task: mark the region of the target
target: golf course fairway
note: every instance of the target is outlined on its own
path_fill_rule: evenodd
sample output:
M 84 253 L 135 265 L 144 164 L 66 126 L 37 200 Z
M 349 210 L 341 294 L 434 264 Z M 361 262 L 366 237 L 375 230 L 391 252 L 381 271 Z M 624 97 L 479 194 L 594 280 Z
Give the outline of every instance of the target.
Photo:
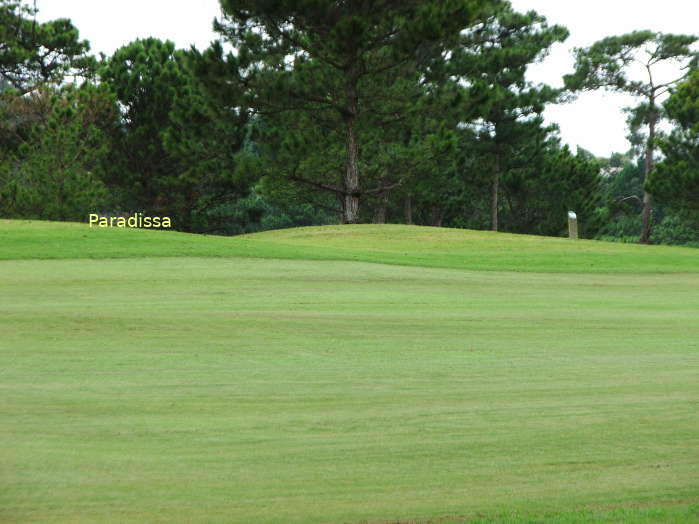
M 158 231 L 89 228 L 86 224 L 0 220 L 0 523 L 267 523 L 684 522 L 699 522 L 699 250 L 396 225 L 328 226 L 277 231 L 227 238 Z

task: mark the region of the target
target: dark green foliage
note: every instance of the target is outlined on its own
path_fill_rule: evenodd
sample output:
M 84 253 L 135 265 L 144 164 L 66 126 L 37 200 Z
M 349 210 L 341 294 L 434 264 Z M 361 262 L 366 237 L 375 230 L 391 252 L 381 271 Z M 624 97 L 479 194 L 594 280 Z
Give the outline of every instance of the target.
M 595 234 L 598 226 L 594 212 L 599 205 L 599 164 L 579 151 L 577 155 L 572 155 L 566 146 L 560 147 L 554 141 L 546 146 L 545 150 L 531 160 L 529 164 L 510 170 L 503 179 L 503 189 L 507 223 L 511 224 L 507 230 L 511 232 L 558 236 L 567 235 L 567 212 L 571 210 L 577 213 L 581 236 L 589 237 Z
M 88 42 L 79 40 L 78 31 L 68 19 L 59 19 L 43 23 L 36 22 L 34 10 L 15 0 L 0 0 L 0 78 L 6 87 L 10 87 L 22 93 L 26 93 L 43 83 L 58 83 L 67 73 L 89 75 L 94 68 L 94 59 L 86 56 L 89 46 Z
M 493 230 L 499 229 L 503 176 L 508 170 L 517 169 L 516 162 L 529 162 L 519 151 L 526 143 L 541 144 L 540 138 L 519 136 L 532 127 L 522 124 L 523 120 L 534 119 L 543 112 L 546 104 L 555 101 L 560 93 L 547 86 L 532 86 L 525 78 L 527 68 L 547 54 L 550 46 L 567 38 L 569 32 L 561 26 L 548 26 L 545 18 L 532 11 L 524 14 L 514 12 L 509 6 L 504 6 L 487 19 L 485 23 L 466 33 L 451 57 L 446 69 L 467 85 L 463 120 L 467 121 L 479 116 L 483 123 L 479 135 L 480 149 L 492 158 L 486 169 L 490 172 L 490 225 Z M 530 151 L 528 156 L 536 155 L 537 151 Z M 535 124 L 533 129 L 538 129 L 540 124 Z
M 500 190 L 501 202 L 500 214 L 503 231 L 559 236 L 567 234 L 567 212 L 574 209 L 580 217 L 581 233 L 589 237 L 597 232 L 598 220 L 595 210 L 600 204 L 600 191 L 599 162 L 582 150 L 573 156 L 566 147 L 561 147 L 552 130 L 542 126 L 540 118 L 518 123 L 519 131 L 511 135 L 510 153 L 502 158 Z M 443 171 L 438 177 L 433 174 L 423 181 L 414 183 L 416 190 L 412 200 L 414 222 L 418 224 L 434 225 L 435 212 L 442 217 L 441 225 L 474 229 L 488 229 L 491 224 L 491 175 L 494 161 L 488 143 L 468 129 L 463 129 L 454 166 Z
M 283 112 L 305 113 L 315 126 L 323 127 L 323 132 L 338 136 L 344 149 L 343 166 L 320 183 L 317 179 L 304 180 L 306 174 L 296 172 L 296 182 L 323 188 L 339 196 L 345 223 L 361 221 L 359 206 L 361 198 L 376 191 L 386 191 L 389 186 L 372 187 L 360 173 L 368 162 L 361 155 L 362 134 L 369 128 L 375 130 L 403 117 L 413 109 L 410 86 L 416 82 L 418 71 L 440 56 L 447 43 L 456 38 L 461 30 L 474 22 L 495 1 L 451 0 L 434 1 L 324 2 L 315 0 L 275 1 L 223 1 L 221 5 L 227 17 L 215 27 L 238 51 L 238 55 L 228 54 L 224 59 L 221 47 L 215 46 L 200 57 L 198 72 L 206 81 L 212 95 L 224 99 L 232 84 L 246 87 L 246 105 L 265 115 Z
M 607 240 L 613 240 L 627 242 L 637 242 L 641 232 L 641 218 L 640 214 L 643 206 L 643 193 L 644 167 L 642 159 L 629 155 L 614 154 L 610 159 L 600 159 L 602 175 L 600 191 L 601 202 L 595 213 L 600 225 L 596 238 Z
M 642 240 L 654 224 L 658 242 L 693 243 L 699 230 L 699 73 L 694 72 L 662 107 L 658 99 L 675 85 L 653 83 L 653 66 L 671 60 L 696 65 L 695 37 L 640 31 L 601 40 L 589 48 L 576 50 L 576 70 L 564 80 L 570 91 L 605 88 L 639 95 L 640 103 L 628 111 L 630 135 L 640 159 L 620 155 L 601 161 L 581 149 L 575 155 L 560 144 L 556 128 L 543 125 L 544 108 L 564 98 L 564 91 L 526 82 L 526 70 L 569 34 L 535 12 L 517 13 L 503 0 L 358 1 L 300 0 L 222 0 L 223 18 L 214 24 L 222 38 L 202 52 L 177 50 L 172 42 L 149 38 L 128 43 L 99 65 L 99 85 L 58 88 L 71 74 L 90 75 L 95 65 L 69 20 L 34 24 L 33 10 L 10 0 L 0 0 L 0 215 L 84 221 L 87 213 L 101 210 L 112 215 L 137 212 L 171 217 L 177 230 L 234 235 L 266 229 L 345 222 L 399 222 L 565 236 L 567 210 L 577 211 L 583 236 Z M 628 78 L 628 66 L 635 60 L 644 60 L 650 74 L 647 83 Z M 668 138 L 655 128 L 666 113 L 677 126 Z M 659 146 L 666 157 L 655 171 L 653 152 Z M 658 199 L 651 209 L 651 193 Z
M 629 155 L 621 155 L 617 154 L 610 159 L 605 159 L 601 161 L 603 175 L 603 183 L 601 187 L 601 195 L 606 205 L 628 213 L 640 212 L 642 204 L 644 172 L 643 159 Z
M 654 80 L 654 72 L 659 63 L 678 62 L 685 69 L 698 64 L 699 54 L 692 46 L 699 38 L 692 35 L 678 35 L 657 33 L 650 31 L 636 31 L 620 36 L 607 37 L 584 49 L 576 49 L 575 72 L 564 77 L 566 85 L 571 90 L 587 90 L 603 88 L 629 93 L 641 99 L 638 105 L 628 110 L 631 143 L 645 153 L 644 168 L 644 180 L 651 178 L 654 167 L 654 155 L 659 135 L 657 127 L 663 116 L 662 108 L 658 103 L 659 98 L 685 76 L 666 83 L 659 83 Z M 650 243 L 652 220 L 652 192 L 645 191 L 643 197 L 641 234 L 639 239 L 641 243 Z M 628 75 L 629 67 L 636 62 L 644 66 L 647 72 L 647 81 L 632 80 Z M 641 132 L 647 127 L 647 135 Z
M 71 220 L 83 219 L 106 201 L 107 193 L 104 183 L 105 162 L 117 109 L 105 89 L 88 85 L 78 88 L 67 86 L 61 89 L 55 86 L 64 81 L 66 75 L 89 77 L 94 70 L 94 59 L 85 55 L 89 48 L 87 41 L 80 41 L 77 30 L 66 18 L 40 23 L 35 20 L 35 11 L 18 1 L 0 0 L 0 216 Z
M 668 115 L 676 126 L 671 135 L 659 143 L 665 157 L 648 180 L 648 188 L 658 199 L 671 205 L 686 215 L 698 230 L 699 228 L 699 70 L 694 70 L 684 83 L 680 84 L 665 104 Z
M 260 174 L 264 179 L 264 194 L 273 195 L 274 200 L 281 203 L 287 198 L 289 203 L 294 202 L 328 206 L 339 217 L 341 206 L 339 199 L 344 159 L 344 149 L 341 135 L 311 118 L 307 113 L 282 112 L 263 116 L 256 119 L 252 139 L 259 154 L 260 161 L 257 165 Z
M 600 227 L 595 237 L 604 240 L 612 240 L 626 242 L 637 242 L 640 236 L 642 226 L 640 214 L 643 205 L 644 167 L 642 159 L 635 159 L 631 156 L 615 154 L 609 159 L 602 159 L 602 171 L 606 175 L 602 178 L 601 195 L 601 206 L 595 211 Z M 652 220 L 654 235 L 654 242 L 664 244 L 699 245 L 699 229 L 692 223 L 691 215 L 676 205 L 669 204 L 671 200 L 658 198 L 653 208 Z M 662 171 L 659 164 L 651 177 L 651 182 Z
M 187 54 L 176 50 L 173 43 L 149 38 L 136 41 L 116 51 L 100 70 L 101 78 L 115 93 L 123 108 L 123 133 L 115 144 L 113 153 L 114 167 L 109 183 L 120 189 L 120 206 L 128 211 L 142 211 L 172 218 L 175 229 L 191 231 L 194 210 L 202 205 L 199 199 L 228 198 L 230 193 L 245 194 L 250 186 L 247 176 L 238 172 L 237 154 L 244 139 L 244 118 L 218 118 L 225 108 L 211 106 L 198 89 L 198 84 L 186 66 Z
M 52 109 L 51 101 L 53 93 L 49 88 L 37 89 L 31 93 L 20 97 L 13 89 L 0 93 L 0 157 L 8 155 L 16 151 L 21 144 L 29 139 L 33 129 L 38 125 L 46 122 Z
M 202 206 L 195 210 L 193 218 L 193 230 L 201 233 L 227 235 L 233 235 L 258 232 L 266 230 L 337 223 L 337 216 L 326 212 L 310 204 L 290 203 L 283 205 L 275 204 L 254 191 L 246 197 L 240 198 L 231 197 L 228 201 L 212 203 L 202 199 Z
M 616 91 L 627 92 L 637 95 L 646 96 L 650 93 L 651 88 L 648 84 L 630 79 L 628 75 L 628 67 L 637 60 L 639 50 L 645 51 L 642 57 L 649 67 L 666 60 L 678 60 L 688 56 L 691 63 L 697 61 L 697 56 L 691 47 L 698 37 L 688 35 L 663 34 L 645 30 L 604 38 L 586 49 L 580 48 L 576 49 L 576 65 L 574 73 L 565 76 L 566 86 L 572 90 L 608 88 Z M 668 86 L 656 85 L 661 88 Z
M 172 124 L 170 116 L 177 92 L 185 89 L 187 80 L 174 56 L 175 51 L 174 44 L 150 38 L 143 40 L 138 40 L 119 49 L 105 62 L 100 70 L 100 78 L 115 94 L 123 109 L 123 131 L 114 148 L 113 154 L 115 169 L 111 172 L 110 184 L 121 188 L 124 193 L 124 211 L 141 211 L 153 214 L 171 215 L 180 202 L 173 202 L 181 193 L 180 175 L 182 171 L 177 158 L 166 152 L 163 142 L 163 131 Z M 181 217 L 178 211 L 174 224 L 179 225 Z
M 0 174 L 0 216 L 18 218 L 30 218 L 56 220 L 86 220 L 89 213 L 100 211 L 107 202 L 107 190 L 104 181 L 108 166 L 107 161 L 111 135 L 114 131 L 117 120 L 117 109 L 113 99 L 104 88 L 86 85 L 79 89 L 67 88 L 54 92 L 42 92 L 34 95 L 36 106 L 49 108 L 41 120 L 35 121 L 25 140 L 2 163 Z
M 687 219 L 685 214 L 669 214 L 662 219 L 655 227 L 656 242 L 660 244 L 681 245 L 699 247 L 699 231 L 695 217 Z

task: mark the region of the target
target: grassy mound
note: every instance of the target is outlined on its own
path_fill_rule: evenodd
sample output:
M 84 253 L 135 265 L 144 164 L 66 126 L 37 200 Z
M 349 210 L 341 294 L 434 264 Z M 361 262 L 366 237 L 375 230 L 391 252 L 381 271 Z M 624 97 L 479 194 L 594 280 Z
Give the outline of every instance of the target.
M 34 221 L 14 221 L 0 220 L 0 259 L 113 258 L 177 256 L 232 257 L 359 261 L 416 266 L 482 270 L 554 272 L 638 272 L 651 273 L 699 271 L 699 249 L 659 246 L 644 246 L 583 240 L 571 241 L 567 239 L 442 228 L 396 225 L 367 225 L 311 227 L 274 231 L 236 237 L 193 235 L 175 232 L 108 228 L 91 228 L 84 224 Z

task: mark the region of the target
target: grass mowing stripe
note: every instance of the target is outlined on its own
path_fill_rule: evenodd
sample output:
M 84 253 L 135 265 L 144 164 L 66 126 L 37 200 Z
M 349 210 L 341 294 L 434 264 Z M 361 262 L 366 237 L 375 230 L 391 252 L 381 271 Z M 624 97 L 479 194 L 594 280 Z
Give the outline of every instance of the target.
M 692 522 L 699 493 L 699 357 L 698 274 L 555 274 L 467 271 L 348 262 L 230 258 L 159 257 L 116 260 L 21 260 L 0 262 L 0 305 L 1 412 L 0 453 L 0 518 L 9 522 L 355 522 L 471 515 L 511 521 L 584 522 L 591 514 L 651 523 L 652 518 Z M 584 508 L 647 504 L 652 507 L 597 512 Z

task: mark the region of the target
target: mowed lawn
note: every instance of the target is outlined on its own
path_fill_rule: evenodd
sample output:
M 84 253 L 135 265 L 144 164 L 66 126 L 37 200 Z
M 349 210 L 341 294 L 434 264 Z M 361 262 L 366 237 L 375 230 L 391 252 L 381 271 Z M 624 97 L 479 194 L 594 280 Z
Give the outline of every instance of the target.
M 473 522 L 699 522 L 699 250 L 635 246 L 401 226 L 311 228 L 231 239 L 141 231 L 88 230 L 85 226 L 0 221 L 0 426 L 0 522 L 55 523 L 294 523 Z M 92 242 L 88 259 L 77 258 L 86 238 Z M 384 256 L 390 264 L 352 261 Z M 471 266 L 498 259 L 490 270 Z M 47 245 L 53 231 L 61 241 Z

